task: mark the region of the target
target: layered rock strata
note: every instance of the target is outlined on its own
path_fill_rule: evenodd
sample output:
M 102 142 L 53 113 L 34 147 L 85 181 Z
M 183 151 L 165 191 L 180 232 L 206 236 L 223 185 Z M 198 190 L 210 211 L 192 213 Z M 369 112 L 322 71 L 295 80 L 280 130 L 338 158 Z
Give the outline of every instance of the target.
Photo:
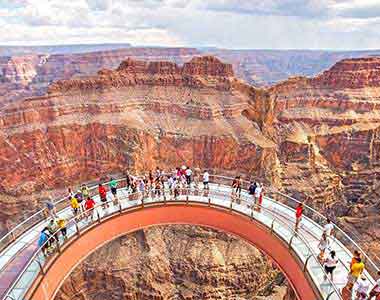
M 280 300 L 284 297 L 285 291 L 277 285 L 286 285 L 282 275 L 273 266 L 258 250 L 247 244 L 223 233 L 200 227 L 172 225 L 170 226 L 161 226 L 139 231 L 122 237 L 99 249 L 78 266 L 62 286 L 55 300 L 136 299 L 142 300 L 153 299 L 162 300 L 173 299 L 276 299 Z
M 377 238 L 379 231 L 379 167 L 380 139 L 379 135 L 380 57 L 344 60 L 314 78 L 294 77 L 266 89 L 258 89 L 234 77 L 231 66 L 210 56 L 194 58 L 181 66 L 170 62 L 146 62 L 127 59 L 114 70 L 106 69 L 100 70 L 97 75 L 84 78 L 58 81 L 50 86 L 47 94 L 41 97 L 27 99 L 20 104 L 10 105 L 0 113 L 0 187 L 2 194 L 2 229 L 6 227 L 6 220 L 20 218 L 19 211 L 37 206 L 38 192 L 56 189 L 86 180 L 95 180 L 107 174 L 121 172 L 127 168 L 136 173 L 159 166 L 169 168 L 184 164 L 233 175 L 240 174 L 265 182 L 316 207 L 342 225 L 374 255 L 380 254 Z

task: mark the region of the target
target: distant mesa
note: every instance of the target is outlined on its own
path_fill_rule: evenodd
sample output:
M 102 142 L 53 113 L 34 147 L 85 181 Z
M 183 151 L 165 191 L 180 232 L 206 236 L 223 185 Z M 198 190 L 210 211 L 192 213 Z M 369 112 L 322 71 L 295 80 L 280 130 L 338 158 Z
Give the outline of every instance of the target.
M 122 62 L 116 71 L 126 73 L 130 73 L 134 74 L 141 73 L 149 74 L 174 75 L 209 76 L 230 77 L 234 76 L 232 65 L 221 62 L 219 59 L 213 56 L 201 56 L 192 58 L 189 62 L 185 63 L 182 68 L 173 62 L 165 61 L 154 61 L 150 62 L 134 60 L 130 58 Z
M 338 62 L 329 69 L 325 71 L 311 80 L 313 85 L 330 87 L 336 89 L 346 88 L 351 89 L 370 87 L 380 87 L 380 57 L 369 57 L 367 58 L 360 58 L 344 59 Z
M 234 75 L 233 69 L 231 64 L 222 63 L 219 59 L 213 56 L 204 56 L 200 57 L 195 57 L 189 62 L 184 64 L 183 69 L 183 74 L 186 75 L 212 76 L 229 77 L 235 76 Z
M 119 66 L 116 70 L 102 69 L 96 75 L 85 78 L 81 78 L 65 80 L 60 80 L 50 85 L 48 89 L 48 94 L 72 91 L 85 91 L 87 90 L 111 87 L 119 87 L 139 84 L 158 85 L 178 85 L 201 86 L 208 82 L 207 78 L 215 78 L 217 83 L 219 81 L 223 82 L 226 79 L 234 76 L 232 64 L 224 63 L 217 58 L 212 56 L 202 56 L 193 58 L 188 62 L 184 63 L 182 67 L 173 62 L 165 61 L 153 61 L 149 62 L 136 60 L 129 58 L 121 62 Z M 223 86 L 228 89 L 228 84 Z M 204 77 L 206 80 L 199 80 Z M 218 88 L 223 88 L 221 84 Z

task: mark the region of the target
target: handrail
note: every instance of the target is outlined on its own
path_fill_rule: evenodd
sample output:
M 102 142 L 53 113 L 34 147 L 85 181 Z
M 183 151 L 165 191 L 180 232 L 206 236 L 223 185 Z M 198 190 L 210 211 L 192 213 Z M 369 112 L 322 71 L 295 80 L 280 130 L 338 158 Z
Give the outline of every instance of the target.
M 357 242 L 354 241 L 346 232 L 341 229 L 338 225 L 331 221 L 333 225 L 335 230 L 339 231 L 344 237 L 345 238 L 350 241 L 350 243 L 360 251 L 362 256 L 364 257 L 366 262 L 369 262 L 375 270 L 376 272 L 380 270 L 378 266 L 374 262 L 366 253 Z M 271 191 L 294 202 L 298 204 L 302 203 L 304 207 L 312 212 L 325 221 L 328 219 L 322 214 L 313 208 L 303 202 L 296 199 L 283 193 L 272 187 L 270 187 L 270 191 Z M 229 179 L 231 180 L 234 178 L 225 177 L 227 176 L 215 175 L 210 175 L 217 178 Z M 246 180 L 242 179 L 243 183 L 249 184 L 250 182 Z
M 19 228 L 20 228 L 29 221 L 33 219 L 36 215 L 42 214 L 48 209 L 44 208 L 39 210 L 32 215 L 27 218 L 20 223 L 18 224 L 9 231 L 2 237 L 0 239 L 0 245 L 1 245 L 3 241 L 4 241 L 11 236 L 15 234 L 13 233 Z M 55 207 L 59 204 L 67 200 L 68 200 L 68 196 L 64 196 L 66 197 L 61 198 L 54 202 Z M 22 232 L 16 237 L 17 236 L 12 237 L 12 240 L 16 240 L 16 239 L 27 231 L 31 229 L 32 226 Z M 98 185 L 99 184 L 95 184 L 89 187 L 89 191 L 95 190 Z M 7 245 L 1 249 L 1 246 L 0 248 L 0 252 L 1 252 L 6 249 L 9 244 Z M 115 181 L 120 182 L 126 179 L 127 178 L 120 178 Z M 106 181 L 108 182 L 103 183 L 103 185 L 107 185 L 111 182 L 110 181 Z
M 294 229 L 284 222 L 278 219 L 273 210 L 263 207 L 259 208 L 267 212 L 274 218 L 271 227 L 271 232 L 273 232 L 273 226 L 276 221 L 282 225 L 280 226 L 286 227 L 293 234 L 288 245 L 291 246 L 292 239 L 296 236 L 306 246 L 310 255 L 307 257 L 302 269 L 306 271 L 308 262 L 312 256 L 318 263 L 319 261 L 310 247 L 307 242 L 300 233 L 295 232 Z M 40 270 L 43 274 L 44 270 L 38 257 L 45 245 L 55 240 L 55 235 L 61 231 L 59 229 L 52 234 L 42 246 L 38 248 L 18 276 L 9 289 L 5 299 L 10 298 L 9 292 L 12 291 L 17 284 L 22 278 L 25 273 L 33 262 L 37 261 L 40 267 Z M 97 209 L 104 206 L 105 204 L 114 203 L 114 199 L 103 203 L 97 204 L 91 211 L 91 215 L 97 210 L 97 218 L 92 220 L 92 222 L 86 225 L 86 228 L 101 222 L 101 218 Z M 66 225 L 67 229 L 72 222 L 79 233 L 78 223 L 76 220 L 87 216 L 89 212 L 85 211 L 71 218 Z M 188 197 L 189 193 L 195 191 L 189 188 L 180 188 L 181 192 L 186 191 L 186 203 L 189 203 Z M 334 283 L 327 277 L 329 282 L 337 296 L 342 299 L 340 294 Z M 234 204 L 234 202 L 229 193 L 223 192 L 217 189 L 217 193 L 228 196 L 230 202 Z M 123 210 L 117 210 L 106 216 L 107 218 L 114 215 L 122 212 Z M 137 192 L 128 196 L 128 198 L 133 195 L 140 195 L 142 192 Z M 144 194 L 140 201 L 143 208 L 144 203 L 143 198 L 144 200 Z M 323 267 L 319 264 L 324 275 L 327 275 Z M 252 204 L 252 203 L 244 199 L 240 199 L 245 203 Z M 232 211 L 242 214 L 241 212 L 236 210 L 231 207 Z M 138 206 L 138 204 L 133 207 L 128 207 L 124 209 L 127 210 Z M 165 190 L 169 191 L 168 189 L 164 189 L 162 194 L 165 194 Z M 149 197 L 149 192 L 145 196 L 145 197 Z M 267 225 L 258 220 L 261 223 L 265 226 Z M 167 204 L 166 200 L 163 204 Z M 59 238 L 57 242 L 59 246 Z M 157 204 L 157 201 L 152 203 Z M 214 192 L 210 190 L 209 193 Z M 119 199 L 119 205 L 120 203 L 121 199 Z M 60 249 L 58 245 L 58 252 Z M 278 237 L 282 239 L 280 235 Z M 329 295 L 327 299 L 331 296 Z

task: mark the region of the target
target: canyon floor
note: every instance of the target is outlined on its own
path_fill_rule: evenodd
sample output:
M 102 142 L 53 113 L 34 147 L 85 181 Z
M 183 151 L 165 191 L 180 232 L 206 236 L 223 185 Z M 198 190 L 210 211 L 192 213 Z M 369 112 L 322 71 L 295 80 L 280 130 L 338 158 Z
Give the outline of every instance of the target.
M 159 226 L 135 232 L 124 236 L 113 241 L 90 255 L 66 280 L 55 300 L 132 299 L 174 299 L 218 299 L 253 300 L 266 299 L 277 300 L 292 297 L 292 292 L 287 290 L 287 283 L 283 276 L 264 254 L 244 242 L 226 234 L 205 228 L 182 225 L 171 225 L 167 226 Z

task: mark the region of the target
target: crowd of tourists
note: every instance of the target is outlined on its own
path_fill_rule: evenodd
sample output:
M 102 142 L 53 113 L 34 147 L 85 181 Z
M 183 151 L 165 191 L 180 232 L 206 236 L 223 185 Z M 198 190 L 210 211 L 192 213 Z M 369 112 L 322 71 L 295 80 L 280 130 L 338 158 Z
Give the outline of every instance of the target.
M 123 187 L 128 193 L 131 200 L 135 200 L 149 196 L 153 198 L 163 196 L 170 196 L 176 199 L 182 194 L 186 194 L 187 190 L 209 192 L 210 173 L 206 170 L 202 172 L 198 169 L 193 170 L 187 166 L 181 166 L 170 172 L 164 172 L 158 167 L 153 171 L 141 176 L 134 176 L 126 172 Z M 351 291 L 355 285 L 356 300 L 380 300 L 380 278 L 371 290 L 369 280 L 364 276 L 365 266 L 360 253 L 355 250 L 350 266 L 346 289 Z M 45 256 L 59 248 L 59 239 L 67 240 L 67 220 L 57 214 L 56 208 L 52 200 L 47 200 L 46 205 L 50 218 L 45 228 L 41 232 L 38 243 Z M 327 219 L 318 247 L 319 251 L 318 258 L 325 271 L 325 281 L 329 275 L 331 281 L 334 281 L 334 272 L 339 262 L 336 253 L 332 248 L 335 233 L 333 224 L 330 219 Z M 91 195 L 88 186 L 84 184 L 75 192 L 69 187 L 67 198 L 72 209 L 73 216 L 79 220 L 84 219 L 89 222 L 93 221 L 96 202 Z M 102 209 L 107 209 L 112 202 L 114 206 L 119 204 L 118 189 L 119 182 L 112 177 L 107 184 L 99 183 L 97 191 Z M 248 186 L 248 194 L 252 197 L 250 206 L 260 212 L 264 193 L 264 185 L 253 181 Z M 243 181 L 240 176 L 236 176 L 231 183 L 231 199 L 239 204 L 243 187 Z M 294 230 L 297 235 L 304 213 L 304 206 L 300 201 L 295 210 L 295 224 Z M 107 186 L 112 195 L 112 199 L 107 198 Z

